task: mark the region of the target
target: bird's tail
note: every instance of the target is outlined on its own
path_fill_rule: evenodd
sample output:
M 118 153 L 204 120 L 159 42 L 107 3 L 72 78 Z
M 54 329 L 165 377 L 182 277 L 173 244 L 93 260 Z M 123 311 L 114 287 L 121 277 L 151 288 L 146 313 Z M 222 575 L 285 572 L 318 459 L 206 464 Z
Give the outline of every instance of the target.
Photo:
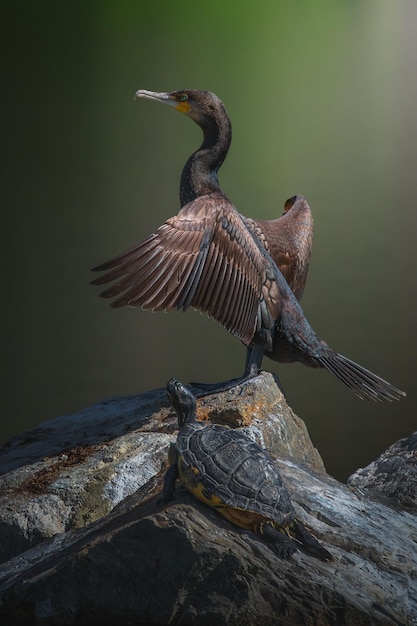
M 324 355 L 316 358 L 318 364 L 326 369 L 334 375 L 361 399 L 365 399 L 377 401 L 388 401 L 399 400 L 407 394 L 388 382 L 361 366 L 342 355 L 330 351 Z

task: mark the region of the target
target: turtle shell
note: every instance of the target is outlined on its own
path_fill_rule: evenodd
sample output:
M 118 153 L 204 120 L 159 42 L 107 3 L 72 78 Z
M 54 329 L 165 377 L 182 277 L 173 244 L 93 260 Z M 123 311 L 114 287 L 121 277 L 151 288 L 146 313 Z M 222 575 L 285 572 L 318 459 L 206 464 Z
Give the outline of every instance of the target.
M 230 428 L 217 425 L 206 425 L 196 422 L 185 425 L 180 431 L 177 442 L 179 477 L 186 487 L 200 499 L 215 507 L 227 517 L 233 517 L 225 513 L 226 508 L 255 513 L 260 519 L 271 520 L 277 525 L 283 527 L 288 526 L 295 517 L 289 494 L 274 463 L 266 451 L 244 434 Z M 249 528 L 247 521 L 236 516 L 235 523 Z

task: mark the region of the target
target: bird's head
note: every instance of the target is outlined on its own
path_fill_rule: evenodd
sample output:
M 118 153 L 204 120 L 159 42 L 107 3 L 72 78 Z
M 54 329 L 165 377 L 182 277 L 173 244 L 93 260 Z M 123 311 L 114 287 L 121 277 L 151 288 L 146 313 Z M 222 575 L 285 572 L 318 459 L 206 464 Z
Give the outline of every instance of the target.
M 170 106 L 194 120 L 197 124 L 203 128 L 211 124 L 220 117 L 228 117 L 223 104 L 219 98 L 213 93 L 208 91 L 192 89 L 169 92 L 154 92 L 146 90 L 138 90 L 135 95 L 135 99 L 140 98 L 154 100 Z

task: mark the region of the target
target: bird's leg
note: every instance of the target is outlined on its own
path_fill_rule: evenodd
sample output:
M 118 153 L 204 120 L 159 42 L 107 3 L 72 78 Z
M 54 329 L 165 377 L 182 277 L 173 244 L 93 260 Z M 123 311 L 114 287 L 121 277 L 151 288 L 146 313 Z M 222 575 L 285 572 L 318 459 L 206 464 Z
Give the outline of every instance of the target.
M 247 350 L 244 376 L 254 377 L 258 375 L 261 369 L 264 351 L 261 347 L 257 346 L 249 347 L 248 346 Z
M 255 378 L 260 373 L 264 350 L 260 347 L 254 346 L 247 348 L 247 354 L 244 374 L 242 376 L 226 381 L 215 383 L 206 383 L 190 382 L 191 386 L 198 389 L 195 393 L 196 397 L 202 397 L 229 390 L 236 386 Z
M 264 353 L 263 349 L 257 345 L 253 347 L 248 347 L 247 352 L 246 362 L 245 369 L 245 375 L 249 381 L 249 379 L 258 375 L 261 369 L 262 361 Z M 282 393 L 286 398 L 284 389 L 278 376 L 274 371 L 272 374 L 274 378 L 276 384 Z

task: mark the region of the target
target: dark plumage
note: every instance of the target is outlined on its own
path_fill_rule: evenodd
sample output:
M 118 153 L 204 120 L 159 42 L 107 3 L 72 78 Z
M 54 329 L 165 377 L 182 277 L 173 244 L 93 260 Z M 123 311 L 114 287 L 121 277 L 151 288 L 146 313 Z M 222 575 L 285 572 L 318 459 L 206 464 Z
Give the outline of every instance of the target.
M 296 299 L 301 297 L 307 277 L 312 241 L 312 221 L 310 209 L 303 196 L 296 196 L 286 202 L 284 215 L 277 220 L 265 221 L 250 219 L 240 215 L 220 189 L 217 173 L 226 156 L 231 140 L 230 120 L 221 101 L 212 92 L 192 90 L 165 93 L 156 93 L 140 90 L 135 96 L 165 102 L 191 118 L 203 129 L 203 144 L 188 158 L 181 177 L 180 194 L 181 209 L 147 238 L 129 250 L 94 269 L 107 272 L 92 282 L 96 285 L 112 283 L 100 296 L 114 299 L 112 307 L 128 305 L 154 310 L 186 309 L 191 307 L 212 317 L 249 347 L 244 377 L 252 376 L 259 371 L 264 354 L 277 361 L 299 361 L 312 367 L 322 367 L 334 374 L 359 397 L 377 400 L 399 399 L 404 393 L 379 377 L 335 352 L 314 333 Z

